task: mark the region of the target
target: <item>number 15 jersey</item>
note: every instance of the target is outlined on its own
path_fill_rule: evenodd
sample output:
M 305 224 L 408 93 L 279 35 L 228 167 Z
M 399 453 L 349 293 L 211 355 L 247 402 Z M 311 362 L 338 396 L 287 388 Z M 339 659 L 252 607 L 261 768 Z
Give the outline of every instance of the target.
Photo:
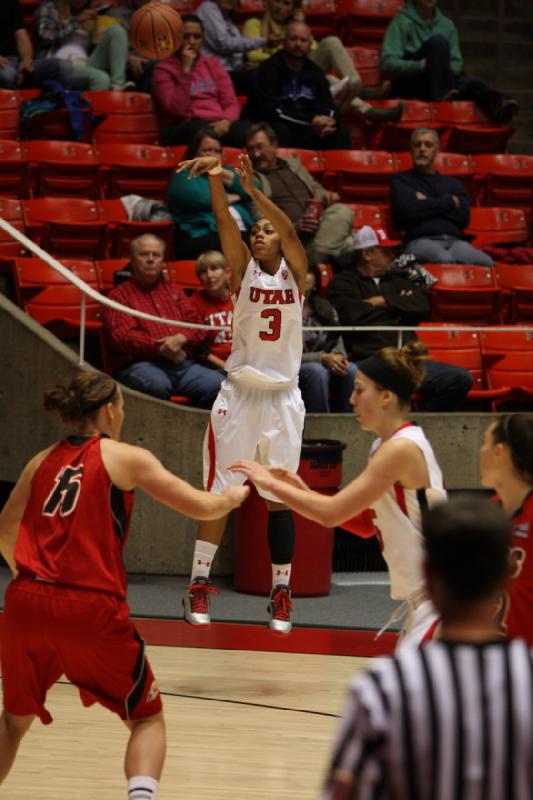
M 59 584 L 107 592 L 125 598 L 127 580 L 122 555 L 127 535 L 133 503 L 133 492 L 123 492 L 112 483 L 102 461 L 100 449 L 101 436 L 81 437 L 68 437 L 53 448 L 37 469 L 32 479 L 30 496 L 21 521 L 14 555 L 19 572 Z
M 233 337 L 232 352 L 225 366 L 231 379 L 251 385 L 273 388 L 297 383 L 302 354 L 302 313 L 303 299 L 293 275 L 283 258 L 275 275 L 265 273 L 252 257 L 245 271 L 239 291 L 234 296 Z

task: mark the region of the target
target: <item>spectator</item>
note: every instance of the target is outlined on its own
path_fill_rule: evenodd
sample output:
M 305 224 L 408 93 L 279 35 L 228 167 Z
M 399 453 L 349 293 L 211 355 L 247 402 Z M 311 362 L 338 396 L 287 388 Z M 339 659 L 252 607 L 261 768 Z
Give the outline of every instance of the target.
M 383 74 L 392 79 L 392 94 L 397 97 L 436 101 L 459 99 L 473 101 L 487 114 L 500 124 L 509 122 L 518 109 L 516 101 L 488 87 L 480 81 L 464 75 L 462 58 L 457 30 L 453 22 L 437 8 L 438 0 L 408 0 L 407 6 L 392 19 L 384 36 L 381 54 L 381 65 Z
M 423 515 L 423 526 L 426 548 L 426 578 L 429 593 L 442 618 L 440 638 L 419 649 L 405 649 L 393 658 L 379 659 L 367 671 L 354 678 L 338 730 L 322 800 L 358 800 L 373 797 L 426 800 L 490 796 L 510 800 L 526 800 L 533 795 L 531 752 L 533 744 L 532 654 L 523 640 L 501 640 L 494 618 L 494 601 L 506 586 L 508 576 L 507 551 L 511 538 L 510 525 L 503 512 L 481 498 L 455 498 Z
M 131 79 L 139 91 L 151 93 L 151 77 L 154 66 L 159 62 L 154 59 L 149 59 L 138 52 L 134 48 L 130 46 L 127 61 L 127 77 Z M 117 19 L 128 32 L 132 16 L 136 10 L 151 0 L 120 0 L 120 4 L 108 8 L 105 12 L 106 17 Z
M 349 207 L 338 202 L 339 194 L 327 190 L 311 176 L 296 156 L 285 160 L 278 157 L 278 141 L 274 130 L 266 123 L 258 123 L 249 127 L 246 138 L 246 148 L 253 164 L 255 176 L 259 182 L 262 191 L 279 207 L 284 211 L 294 224 L 311 260 L 317 262 L 350 253 L 352 249 L 352 232 L 353 213 Z M 317 200 L 322 203 L 323 209 L 319 217 L 309 209 L 308 201 Z
M 39 87 L 46 80 L 55 80 L 67 87 L 71 83 L 72 72 L 70 65 L 54 58 L 45 58 L 33 59 L 33 46 L 29 35 L 24 26 L 20 0 L 2 0 L 0 7 L 0 88 L 9 89 Z
M 357 112 L 364 118 L 373 122 L 398 121 L 403 114 L 403 102 L 399 103 L 393 107 L 384 109 L 373 107 L 359 96 L 364 90 L 363 83 L 353 61 L 340 39 L 336 36 L 327 36 L 318 43 L 313 40 L 309 58 L 322 69 L 328 80 L 335 105 L 342 114 L 350 109 Z M 286 25 L 291 21 L 305 22 L 305 13 L 296 0 L 269 0 L 263 18 L 254 17 L 247 20 L 243 27 L 243 34 L 248 37 L 271 36 L 285 37 Z M 274 47 L 265 46 L 248 52 L 247 59 L 254 65 L 258 65 L 272 56 L 281 46 L 281 42 Z M 385 82 L 377 91 L 367 90 L 372 96 L 383 97 L 390 88 L 390 82 Z
M 303 351 L 302 362 L 299 374 L 299 384 L 306 411 L 310 413 L 327 413 L 331 412 L 330 401 L 330 391 L 334 393 L 335 410 L 348 413 L 352 411 L 350 400 L 353 390 L 356 368 L 354 363 L 348 361 L 341 336 L 335 332 L 315 331 L 318 326 L 330 327 L 338 324 L 338 317 L 336 311 L 326 299 L 320 296 L 321 274 L 316 265 L 310 265 L 307 273 L 303 311 Z
M 503 627 L 510 638 L 523 638 L 533 647 L 533 556 L 531 550 L 533 535 L 533 414 L 504 414 L 489 425 L 485 431 L 479 459 L 481 484 L 496 491 L 496 498 L 512 521 L 513 535 L 511 558 L 512 570 L 508 593 L 503 598 L 499 615 Z
M 129 387 L 165 400 L 176 394 L 188 395 L 194 405 L 210 409 L 225 375 L 221 370 L 211 369 L 196 362 L 193 358 L 194 351 L 205 337 L 205 330 L 178 327 L 146 320 L 106 307 L 103 315 L 109 346 L 117 361 L 116 379 Z M 165 246 L 161 239 L 146 233 L 134 240 L 131 246 L 131 279 L 119 284 L 108 297 L 130 308 L 168 319 L 201 324 L 201 319 L 182 290 L 166 281 L 162 274 Z
M 225 369 L 225 363 L 231 352 L 232 336 L 233 303 L 231 298 L 229 286 L 229 271 L 227 261 L 223 254 L 217 251 L 207 251 L 198 258 L 196 265 L 196 272 L 203 286 L 190 297 L 191 303 L 206 325 L 227 326 L 226 329 L 218 330 L 209 333 L 199 349 L 209 364 L 221 369 Z
M 36 9 L 34 20 L 34 29 L 41 57 L 53 56 L 67 61 L 72 67 L 72 86 L 77 89 L 94 91 L 111 89 L 118 90 L 129 88 L 126 78 L 126 68 L 128 57 L 128 37 L 124 28 L 118 23 L 107 26 L 94 45 L 97 28 L 97 11 L 89 7 L 86 0 L 44 0 Z
M 218 57 L 230 75 L 238 94 L 247 94 L 250 87 L 250 73 L 244 60 L 245 53 L 256 48 L 269 44 L 273 46 L 279 43 L 280 37 L 272 36 L 269 40 L 265 37 L 253 38 L 244 37 L 232 20 L 231 16 L 236 4 L 236 0 L 204 0 L 196 10 L 197 15 L 203 24 L 205 40 L 204 45 L 204 52 L 208 55 Z
M 175 241 L 175 252 L 180 258 L 189 259 L 197 258 L 205 250 L 220 249 L 220 241 L 217 231 L 216 219 L 211 206 L 211 196 L 208 178 L 205 174 L 192 181 L 188 177 L 188 171 L 173 173 L 167 192 L 167 205 L 175 223 L 179 226 Z M 223 178 L 232 214 L 235 218 L 241 231 L 246 234 L 253 224 L 255 211 L 247 194 L 243 189 L 236 171 L 230 167 L 224 167 Z M 201 156 L 215 155 L 220 157 L 223 150 L 218 137 L 206 130 L 199 130 L 193 137 L 184 155 L 185 160 Z M 188 238 L 182 238 L 182 234 L 186 234 Z
M 159 62 L 154 69 L 152 77 L 152 92 L 159 108 L 161 127 L 161 140 L 164 145 L 189 144 L 192 135 L 199 129 L 208 127 L 229 146 L 242 146 L 242 136 L 246 123 L 238 122 L 241 108 L 227 72 L 217 58 L 201 54 L 203 39 L 203 24 L 197 16 L 189 14 L 183 16 L 183 42 L 176 54 Z
M 310 29 L 305 23 L 291 22 L 287 27 L 283 48 L 261 64 L 253 73 L 252 87 L 248 102 L 243 110 L 243 116 L 255 121 L 267 121 L 275 130 L 280 146 L 312 149 L 351 149 L 351 137 L 346 129 L 338 127 L 339 117 L 334 105 L 328 82 L 322 70 L 308 58 L 312 41 Z
M 346 268 L 334 276 L 328 285 L 327 294 L 328 298 L 337 311 L 341 325 L 387 327 L 415 326 L 429 316 L 430 306 L 426 293 L 414 282 L 391 271 L 391 260 L 390 247 L 395 245 L 382 230 L 363 226 L 354 238 L 354 250 L 351 260 L 346 259 Z M 422 410 L 427 411 L 453 410 L 462 402 L 472 385 L 472 378 L 469 372 L 459 367 L 428 360 L 424 362 L 426 376 L 419 390 L 422 395 Z M 398 334 L 393 331 L 376 330 L 376 332 L 345 332 L 343 336 L 347 352 L 355 362 L 371 355 L 384 347 L 398 345 Z M 418 339 L 413 331 L 404 331 L 402 339 L 404 343 Z
M 436 130 L 421 127 L 413 131 L 411 138 L 412 169 L 394 174 L 391 179 L 391 205 L 395 229 L 405 230 L 405 251 L 412 254 L 422 263 L 451 263 L 470 264 L 491 267 L 493 263 L 489 255 L 473 247 L 466 240 L 464 233 L 470 219 L 470 203 L 463 184 L 455 178 L 439 174 L 435 167 L 435 160 L 439 151 L 439 139 Z

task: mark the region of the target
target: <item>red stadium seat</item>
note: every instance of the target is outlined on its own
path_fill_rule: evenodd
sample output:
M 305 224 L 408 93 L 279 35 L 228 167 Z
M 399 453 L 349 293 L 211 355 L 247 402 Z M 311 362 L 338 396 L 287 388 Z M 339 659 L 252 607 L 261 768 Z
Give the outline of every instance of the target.
M 337 33 L 346 46 L 359 45 L 380 50 L 384 33 L 390 21 L 406 4 L 401 0 L 343 0 L 337 0 Z
M 305 14 L 305 20 L 307 24 L 311 29 L 313 35 L 316 39 L 320 39 L 331 34 L 335 25 L 336 5 L 335 0 L 303 0 L 302 7 Z
M 287 159 L 291 157 L 295 157 L 299 159 L 306 170 L 310 173 L 318 180 L 317 176 L 322 176 L 324 172 L 324 163 L 321 151 L 300 149 L 296 148 L 283 148 L 281 147 L 277 149 L 279 157 L 283 159 Z
M 157 117 L 155 112 L 147 113 L 130 114 L 124 113 L 110 115 L 94 129 L 93 140 L 97 143 L 125 143 L 153 145 L 159 145 L 159 129 Z
M 20 135 L 20 125 L 18 101 L 17 93 L 9 90 L 0 90 L 0 139 L 13 140 L 19 139 Z
M 111 242 L 111 258 L 122 258 L 129 255 L 131 243 L 137 237 L 146 234 L 152 234 L 162 239 L 165 243 L 167 256 L 172 257 L 172 243 L 173 223 L 169 221 L 130 221 L 123 204 L 119 199 L 98 201 L 97 206 L 99 219 L 109 223 L 109 238 Z
M 13 262 L 13 273 L 19 305 L 26 310 L 27 302 L 41 290 L 50 286 L 71 286 L 69 280 L 44 261 L 37 258 L 15 258 Z M 61 263 L 94 289 L 99 290 L 100 286 L 95 265 L 92 261 L 70 260 L 62 260 Z
M 168 263 L 168 274 L 170 281 L 185 290 L 195 290 L 203 287 L 196 273 L 196 260 L 178 260 Z
M 527 219 L 523 210 L 512 208 L 489 208 L 473 207 L 471 211 L 470 225 L 464 230 L 467 235 L 474 237 L 473 243 L 477 248 L 489 244 L 498 244 L 507 243 L 514 244 L 524 242 L 529 238 Z
M 431 104 L 417 100 L 405 100 L 404 105 L 404 110 L 401 121 L 397 123 L 378 124 L 374 125 L 369 137 L 369 145 L 372 149 L 396 152 L 409 149 L 412 132 L 420 126 L 436 128 L 433 122 Z M 371 103 L 378 108 L 388 108 L 397 104 L 398 100 L 378 100 Z
M 339 193 L 343 201 L 388 205 L 390 200 L 390 190 L 389 186 L 390 178 L 395 169 L 393 157 L 390 153 L 382 151 L 363 151 L 332 150 L 323 152 L 325 175 L 325 180 L 328 186 Z
M 102 293 L 107 294 L 115 287 L 115 274 L 116 272 L 125 268 L 129 262 L 129 258 L 123 258 L 121 259 L 106 259 L 97 261 L 95 264 L 97 274 Z
M 508 301 L 504 321 L 508 323 L 525 323 L 533 322 L 533 264 L 524 265 L 506 264 L 496 264 L 496 280 L 500 287 L 508 292 Z
M 99 115 L 103 114 L 108 115 L 125 115 L 152 114 L 155 110 L 154 102 L 152 97 L 149 93 L 133 92 L 111 91 L 105 91 L 85 92 L 84 95 L 91 103 L 95 114 Z
M 533 156 L 508 154 L 488 154 L 484 155 L 477 155 L 472 159 L 476 180 L 479 185 L 479 205 L 500 205 L 508 207 L 519 207 L 531 209 L 533 204 Z
M 464 324 L 478 324 L 497 322 L 500 306 L 500 289 L 496 283 L 492 269 L 478 266 L 468 266 L 456 264 L 426 264 L 425 268 L 437 278 L 437 283 L 432 286 L 432 314 L 431 319 L 435 321 L 455 321 Z
M 502 354 L 488 355 L 485 359 L 485 367 L 489 388 L 507 388 L 510 392 L 512 399 L 525 402 L 530 406 L 533 395 L 533 349 L 523 351 L 513 351 Z M 495 401 L 494 406 L 499 405 L 500 401 Z
M 360 47 L 350 47 L 346 49 L 352 60 L 358 72 L 365 87 L 375 87 L 380 86 L 381 80 L 380 53 L 375 49 Z
M 265 0 L 240 0 L 236 4 L 234 12 L 233 12 L 236 23 L 240 26 L 248 19 L 254 17 L 262 17 L 265 11 Z
M 378 227 L 385 227 L 381 210 L 378 206 L 374 206 L 363 204 L 353 204 L 349 203 L 348 206 L 352 210 L 354 215 L 353 219 L 352 228 L 355 230 L 367 225 L 375 228 Z
M 506 150 L 508 141 L 514 132 L 513 128 L 503 125 L 497 125 L 479 109 L 477 105 L 470 101 L 432 103 L 434 122 L 438 125 L 444 125 L 448 129 L 441 143 L 441 149 L 462 153 L 478 153 L 501 152 Z
M 42 247 L 56 256 L 96 260 L 105 256 L 107 249 L 107 223 L 98 220 L 97 206 L 93 201 L 77 198 L 42 198 L 22 201 L 26 229 L 34 236 Z
M 13 197 L 23 197 L 27 195 L 28 189 L 28 161 L 24 145 L 17 141 L 7 140 L 0 140 L 0 194 Z
M 116 144 L 107 144 L 99 145 L 99 153 L 100 161 L 107 174 L 105 181 L 105 193 L 107 198 L 115 198 L 130 194 L 137 194 L 150 198 L 164 199 L 175 161 L 173 153 L 162 147 L 128 143 Z
M 75 196 L 96 199 L 101 196 L 99 158 L 93 145 L 70 141 L 44 141 L 34 140 L 27 143 L 26 148 L 30 171 L 30 192 L 32 197 L 41 197 L 54 196 L 58 197 Z
M 6 197 L 0 197 L 0 216 L 18 230 L 24 233 L 25 229 L 23 212 L 21 202 L 17 199 Z M 16 256 L 19 257 L 27 254 L 23 246 L 2 229 L 0 229 L 0 259 Z M 0 264 L 0 272 L 5 271 Z
M 533 326 L 530 330 L 522 331 L 507 330 L 497 331 L 493 330 L 480 332 L 480 340 L 481 350 L 484 355 L 504 354 L 513 351 L 533 351 Z

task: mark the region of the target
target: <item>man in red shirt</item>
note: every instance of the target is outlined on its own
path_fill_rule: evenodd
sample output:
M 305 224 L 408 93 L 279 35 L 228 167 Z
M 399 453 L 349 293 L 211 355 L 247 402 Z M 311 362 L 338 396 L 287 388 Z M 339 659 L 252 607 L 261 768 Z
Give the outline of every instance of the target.
M 196 348 L 206 337 L 206 332 L 195 328 L 179 327 L 140 318 L 106 307 L 103 314 L 106 333 L 116 368 L 115 378 L 129 387 L 165 400 L 176 394 L 186 395 L 198 407 L 210 409 L 225 376 L 222 370 L 205 366 L 195 361 L 193 355 Z M 165 319 L 179 320 L 185 323 L 203 323 L 202 319 L 182 290 L 166 280 L 162 274 L 165 252 L 164 242 L 153 235 L 144 235 L 132 241 L 131 262 L 132 277 L 115 288 L 110 294 L 110 298 L 128 307 Z

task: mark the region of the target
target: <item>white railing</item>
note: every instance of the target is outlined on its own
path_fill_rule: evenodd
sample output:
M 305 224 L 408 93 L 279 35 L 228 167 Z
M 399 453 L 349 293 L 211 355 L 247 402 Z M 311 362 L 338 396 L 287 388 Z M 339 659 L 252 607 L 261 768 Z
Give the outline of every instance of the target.
M 85 351 L 86 317 L 86 296 L 90 297 L 108 307 L 135 317 L 173 326 L 206 330 L 226 330 L 229 326 L 199 324 L 163 318 L 125 306 L 101 294 L 77 276 L 73 272 L 1 217 L 0 218 L 0 227 L 27 249 L 80 289 L 81 295 L 80 327 L 79 342 L 79 363 L 83 364 Z M 339 332 L 392 331 L 398 333 L 398 348 L 402 345 L 404 331 L 412 331 L 435 330 L 435 326 L 422 326 L 317 326 L 312 329 L 316 331 Z M 439 330 L 467 331 L 475 332 L 480 331 L 516 332 L 533 330 L 533 326 L 521 326 L 517 325 L 507 326 L 482 326 L 449 324 L 451 325 L 439 325 Z

